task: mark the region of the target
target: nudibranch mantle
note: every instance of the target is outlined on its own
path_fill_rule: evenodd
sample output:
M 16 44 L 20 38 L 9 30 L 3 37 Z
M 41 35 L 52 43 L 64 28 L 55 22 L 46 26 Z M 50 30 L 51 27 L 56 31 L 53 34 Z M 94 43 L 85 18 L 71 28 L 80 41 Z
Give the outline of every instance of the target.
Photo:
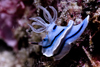
M 48 20 L 49 24 L 48 24 L 40 17 L 31 18 L 29 19 L 36 21 L 31 24 L 33 25 L 28 24 L 32 30 L 33 31 L 37 33 L 40 33 L 44 31 L 48 32 L 48 33 L 45 38 L 44 38 L 42 42 L 41 42 L 38 44 L 42 46 L 42 51 L 43 55 L 47 56 L 48 57 L 53 57 L 55 61 L 56 60 L 59 60 L 63 58 L 66 54 L 68 54 L 71 48 L 71 43 L 78 39 L 84 31 L 88 24 L 89 20 L 89 15 L 79 24 L 74 26 L 73 23 L 75 22 L 72 20 L 69 21 L 67 26 L 57 26 L 55 23 L 55 22 L 57 19 L 57 12 L 55 8 L 51 6 L 48 7 L 51 8 L 54 13 L 53 19 L 52 17 L 47 9 L 41 6 L 39 6 L 37 7 L 43 10 L 43 15 L 47 22 Z M 37 25 L 43 26 L 41 27 L 43 28 L 36 29 L 32 26 Z

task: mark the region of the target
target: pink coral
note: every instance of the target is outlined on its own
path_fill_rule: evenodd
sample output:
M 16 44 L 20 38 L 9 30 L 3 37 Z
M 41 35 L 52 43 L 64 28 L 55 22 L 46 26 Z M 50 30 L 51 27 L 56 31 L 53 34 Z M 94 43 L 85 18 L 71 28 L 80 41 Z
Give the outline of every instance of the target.
M 21 14 L 17 11 L 21 9 L 22 10 L 25 8 L 23 3 L 21 1 L 17 0 L 1 0 L 0 3 L 0 38 L 4 40 L 9 46 L 14 47 L 16 46 L 17 42 L 18 41 L 14 38 L 12 30 L 13 30 L 17 27 L 18 23 L 16 22 L 16 18 L 19 14 L 20 17 L 20 15 Z M 18 15 L 14 15 L 16 14 L 16 11 Z M 22 12 L 20 13 L 22 14 L 24 13 Z

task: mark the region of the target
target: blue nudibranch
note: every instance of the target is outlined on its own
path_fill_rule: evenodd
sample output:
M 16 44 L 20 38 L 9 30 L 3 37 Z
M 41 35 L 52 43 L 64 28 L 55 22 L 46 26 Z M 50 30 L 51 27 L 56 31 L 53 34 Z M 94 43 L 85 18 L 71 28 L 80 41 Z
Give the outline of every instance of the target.
M 28 24 L 32 30 L 33 31 L 37 33 L 40 33 L 44 31 L 48 32 L 48 33 L 45 38 L 44 38 L 42 42 L 41 42 L 38 44 L 42 46 L 42 51 L 43 55 L 48 56 L 46 57 L 51 57 L 51 55 L 54 59 L 55 60 L 59 60 L 63 58 L 67 53 L 68 55 L 69 50 L 70 52 L 71 47 L 71 43 L 78 39 L 84 31 L 88 24 L 89 18 L 89 16 L 88 16 L 79 24 L 74 26 L 73 23 L 75 22 L 72 20 L 70 20 L 67 26 L 57 26 L 55 23 L 55 22 L 57 19 L 57 12 L 55 8 L 51 6 L 48 7 L 51 8 L 54 13 L 53 19 L 52 17 L 47 9 L 41 6 L 39 6 L 37 7 L 43 10 L 43 12 L 44 18 L 50 23 L 48 24 L 40 17 L 30 18 L 30 19 L 35 21 L 35 23 L 34 21 L 31 26 L 30 24 Z M 38 25 L 42 26 L 42 28 L 36 29 L 32 26 L 33 25 Z

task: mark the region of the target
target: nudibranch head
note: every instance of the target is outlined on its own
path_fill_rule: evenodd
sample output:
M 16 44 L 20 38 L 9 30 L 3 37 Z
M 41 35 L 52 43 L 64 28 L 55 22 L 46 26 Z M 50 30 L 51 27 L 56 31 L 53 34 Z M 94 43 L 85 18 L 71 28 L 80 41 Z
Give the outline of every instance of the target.
M 36 21 L 31 24 L 33 25 L 28 24 L 32 30 L 33 31 L 37 33 L 40 33 L 44 31 L 48 32 L 49 33 L 45 35 L 47 36 L 43 39 L 43 41 L 38 44 L 42 46 L 42 51 L 43 55 L 47 56 L 48 57 L 52 57 L 50 56 L 54 57 L 55 60 L 59 60 L 61 59 L 70 51 L 71 47 L 71 43 L 78 39 L 84 31 L 88 24 L 89 18 L 89 16 L 88 16 L 79 24 L 74 26 L 74 24 L 73 26 L 74 21 L 70 20 L 67 26 L 57 26 L 55 23 L 55 22 L 57 19 L 57 12 L 55 8 L 51 6 L 48 7 L 51 8 L 53 12 L 54 16 L 53 14 L 53 17 L 52 17 L 47 9 L 41 6 L 39 6 L 37 7 L 43 10 L 43 15 L 47 22 L 48 20 L 49 24 L 48 24 L 40 17 L 31 18 L 29 19 Z M 43 28 L 36 29 L 32 26 L 37 25 L 43 26 L 41 27 Z

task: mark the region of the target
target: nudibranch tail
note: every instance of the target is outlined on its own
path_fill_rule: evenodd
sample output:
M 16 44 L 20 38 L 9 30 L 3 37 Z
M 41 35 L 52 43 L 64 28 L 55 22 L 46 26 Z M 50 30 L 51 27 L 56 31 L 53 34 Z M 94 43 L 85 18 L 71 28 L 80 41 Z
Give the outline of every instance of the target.
M 41 6 L 39 6 L 37 7 L 43 10 L 43 15 L 46 20 L 50 23 L 52 23 L 56 21 L 57 17 L 57 12 L 55 8 L 51 6 L 48 7 L 51 8 L 53 12 L 53 13 L 54 14 L 52 19 L 52 15 L 51 17 L 50 12 L 45 8 Z
M 36 19 L 42 21 L 42 24 L 48 24 L 40 17 L 36 17 L 34 18 L 30 18 L 28 19 L 36 21 L 33 19 Z
M 48 7 L 52 9 L 54 15 L 52 19 L 52 22 L 55 22 L 57 19 L 57 12 L 55 8 L 51 6 Z
M 41 33 L 42 32 L 46 30 L 43 28 L 38 29 L 38 30 L 33 27 L 32 25 L 28 24 L 29 26 L 32 30 L 33 31 L 37 33 Z M 36 25 L 36 24 L 35 23 L 35 25 Z M 37 25 L 38 25 L 38 24 L 37 23 Z
M 53 19 L 51 16 L 51 20 L 50 18 L 49 20 L 45 12 L 43 12 L 43 14 L 45 18 L 45 20 L 46 18 L 48 22 L 49 21 L 51 23 L 55 22 L 57 19 L 57 12 L 55 8 L 51 6 L 48 7 L 51 8 L 53 12 L 54 16 L 53 14 Z
M 51 6 L 48 7 L 51 8 L 54 14 L 53 19 L 52 17 L 47 9 L 41 6 L 39 6 L 37 7 L 43 10 L 43 13 L 44 17 L 50 24 L 49 24 L 48 24 L 40 17 L 30 18 L 30 20 L 36 21 L 31 24 L 33 25 L 28 24 L 32 30 L 33 31 L 37 33 L 40 33 L 44 31 L 49 31 L 47 29 L 50 25 L 51 24 L 52 24 L 53 22 L 54 24 L 57 19 L 57 12 L 55 8 Z M 33 27 L 35 25 L 42 26 L 42 28 L 37 29 Z
M 37 18 L 30 18 L 30 20 L 32 20 L 36 21 L 31 24 L 33 25 L 28 24 L 32 30 L 33 31 L 37 33 L 40 33 L 46 30 L 49 25 L 41 18 L 39 17 L 35 17 Z M 43 26 L 41 28 L 37 29 L 33 27 L 34 25 L 41 26 Z
M 68 55 L 69 50 L 70 52 L 71 45 L 69 45 L 80 37 L 80 36 L 84 31 L 88 24 L 89 20 L 89 16 L 88 16 L 83 20 L 84 21 L 79 24 L 80 25 L 73 26 L 70 32 L 66 37 L 64 41 L 61 45 L 58 52 L 55 54 L 54 53 L 54 58 L 55 60 L 59 60 L 63 58 L 67 53 Z
M 29 19 L 35 21 L 42 26 L 46 26 L 45 27 L 49 25 L 40 17 L 34 17 L 36 18 L 31 18 Z
M 39 6 L 37 7 L 43 10 L 44 17 L 50 24 L 52 17 L 47 9 L 41 6 Z
M 88 24 L 89 20 L 89 14 L 80 24 L 73 26 L 70 32 L 66 37 L 67 40 L 68 38 L 68 41 L 67 41 L 69 44 L 73 42 L 81 36 L 81 35 L 84 31 Z

